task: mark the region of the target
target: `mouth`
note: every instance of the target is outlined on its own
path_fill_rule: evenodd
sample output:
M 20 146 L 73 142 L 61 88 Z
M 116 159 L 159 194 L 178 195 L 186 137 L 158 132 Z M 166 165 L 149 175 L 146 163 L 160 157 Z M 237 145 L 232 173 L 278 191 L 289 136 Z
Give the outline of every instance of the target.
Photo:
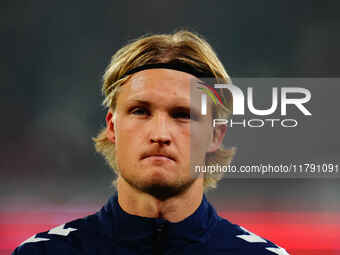
M 175 158 L 170 155 L 161 153 L 155 153 L 153 154 L 147 154 L 142 156 L 142 160 L 145 159 L 164 160 L 170 160 L 175 161 Z

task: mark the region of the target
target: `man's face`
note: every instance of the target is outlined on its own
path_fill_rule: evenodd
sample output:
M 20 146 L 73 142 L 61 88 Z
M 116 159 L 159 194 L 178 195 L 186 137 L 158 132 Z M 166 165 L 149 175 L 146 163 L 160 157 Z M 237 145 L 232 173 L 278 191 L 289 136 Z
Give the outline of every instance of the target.
M 203 164 L 206 152 L 215 150 L 219 147 L 214 143 L 211 121 L 211 114 L 204 116 L 200 114 L 200 100 L 190 101 L 190 90 L 194 76 L 183 72 L 165 69 L 151 69 L 135 73 L 120 89 L 114 116 L 108 114 L 107 121 L 113 120 L 113 125 L 108 122 L 108 137 L 115 145 L 115 154 L 118 170 L 122 178 L 136 189 L 156 195 L 170 196 L 183 191 L 191 185 L 196 179 L 191 170 L 192 164 Z

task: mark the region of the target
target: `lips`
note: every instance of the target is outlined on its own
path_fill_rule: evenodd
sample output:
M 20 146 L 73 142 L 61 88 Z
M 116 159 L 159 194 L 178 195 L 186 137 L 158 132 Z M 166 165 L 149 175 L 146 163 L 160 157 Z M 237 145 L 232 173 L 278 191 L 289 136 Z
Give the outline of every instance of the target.
M 142 155 L 141 159 L 151 158 L 160 159 L 160 160 L 163 159 L 169 159 L 175 161 L 176 161 L 174 157 L 174 156 L 169 153 L 146 153 Z

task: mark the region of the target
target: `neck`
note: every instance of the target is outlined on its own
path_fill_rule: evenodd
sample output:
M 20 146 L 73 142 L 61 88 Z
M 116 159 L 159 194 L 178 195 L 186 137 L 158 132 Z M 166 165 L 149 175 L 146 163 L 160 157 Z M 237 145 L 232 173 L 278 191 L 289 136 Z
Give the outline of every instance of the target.
M 117 183 L 118 197 L 118 202 L 121 208 L 127 213 L 143 217 L 154 218 L 162 218 L 172 222 L 178 222 L 183 220 L 193 214 L 200 205 L 203 195 L 203 178 L 197 178 L 189 188 L 181 194 L 174 196 L 162 201 L 149 194 L 136 189 L 129 184 L 119 175 Z

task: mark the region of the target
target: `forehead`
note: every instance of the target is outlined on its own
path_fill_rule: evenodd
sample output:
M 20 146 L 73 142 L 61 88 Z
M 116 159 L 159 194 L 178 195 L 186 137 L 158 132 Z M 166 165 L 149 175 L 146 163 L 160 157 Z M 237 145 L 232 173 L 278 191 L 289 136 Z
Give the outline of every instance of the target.
M 150 69 L 148 70 L 144 70 L 134 74 L 120 89 L 118 101 L 125 100 L 144 98 L 144 99 L 153 98 L 159 101 L 164 100 L 190 100 L 190 91 L 191 85 L 194 81 L 198 79 L 192 75 L 184 72 L 168 69 Z

